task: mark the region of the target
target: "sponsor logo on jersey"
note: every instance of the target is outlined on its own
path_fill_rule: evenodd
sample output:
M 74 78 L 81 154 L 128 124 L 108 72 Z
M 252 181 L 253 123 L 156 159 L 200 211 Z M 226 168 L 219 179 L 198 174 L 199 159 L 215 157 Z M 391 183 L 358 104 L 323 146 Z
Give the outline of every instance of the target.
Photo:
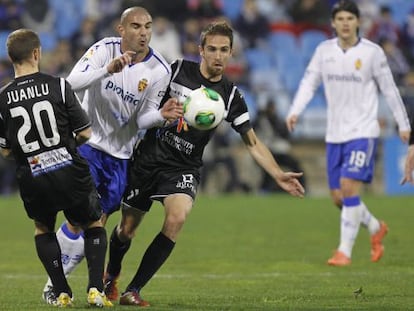
M 362 62 L 361 59 L 357 59 L 355 63 L 355 68 L 356 70 L 360 70 L 362 66 Z
M 191 174 L 183 174 L 182 176 L 182 180 L 179 180 L 176 185 L 176 188 L 183 189 L 189 189 L 194 193 L 195 193 L 194 178 L 195 177 Z
M 362 78 L 358 76 L 353 73 L 349 73 L 351 74 L 329 74 L 328 73 L 327 78 L 329 82 L 333 81 L 346 82 L 355 82 L 360 83 L 362 82 Z
M 35 156 L 28 157 L 27 160 L 29 164 L 33 176 L 37 176 L 43 174 L 59 169 L 72 163 L 72 157 L 65 147 L 62 147 L 57 149 L 44 152 L 39 154 Z
M 116 94 L 121 97 L 124 102 L 129 103 L 130 103 L 136 106 L 140 104 L 140 100 L 136 98 L 135 99 L 135 94 L 131 93 L 128 91 L 125 92 L 123 88 L 118 86 L 112 81 L 107 81 L 106 85 L 105 86 L 105 90 L 109 90 L 114 92 Z
M 191 155 L 192 151 L 195 149 L 195 145 L 192 143 L 178 136 L 172 131 L 164 127 L 157 130 L 156 135 L 156 137 L 162 141 L 163 142 L 169 145 L 180 152 L 182 152 L 188 155 Z
M 147 88 L 148 84 L 148 80 L 144 78 L 145 79 L 141 79 L 138 84 L 138 91 L 141 92 L 145 90 Z

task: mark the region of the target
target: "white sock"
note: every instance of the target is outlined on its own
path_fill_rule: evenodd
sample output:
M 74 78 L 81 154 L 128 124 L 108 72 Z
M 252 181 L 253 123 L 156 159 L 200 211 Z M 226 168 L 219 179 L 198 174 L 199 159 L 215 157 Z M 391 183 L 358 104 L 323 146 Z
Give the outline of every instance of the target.
M 344 198 L 343 203 L 341 214 L 341 218 L 340 243 L 338 250 L 344 253 L 347 257 L 351 258 L 352 253 L 352 249 L 354 245 L 356 237 L 357 237 L 361 221 L 361 203 L 359 197 L 352 197 L 348 198 Z
M 380 223 L 378 219 L 373 216 L 367 208 L 365 204 L 361 201 L 362 209 L 361 223 L 367 228 L 371 236 L 372 235 L 376 233 L 377 233 L 380 228 Z
M 68 276 L 80 263 L 84 257 L 84 239 L 82 234 L 76 234 L 71 232 L 67 227 L 66 223 L 63 223 L 56 233 L 57 238 L 61 249 L 62 257 L 62 264 L 65 276 Z M 50 277 L 45 284 L 44 291 L 48 290 L 48 286 L 53 286 Z

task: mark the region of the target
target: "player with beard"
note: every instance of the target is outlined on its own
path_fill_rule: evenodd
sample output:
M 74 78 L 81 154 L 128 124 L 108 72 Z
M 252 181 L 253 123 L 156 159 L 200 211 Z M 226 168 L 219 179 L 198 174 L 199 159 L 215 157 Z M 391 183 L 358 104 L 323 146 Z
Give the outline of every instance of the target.
M 172 100 L 165 104 L 162 109 L 158 109 L 171 77 L 171 68 L 161 55 L 149 46 L 152 32 L 152 17 L 144 7 L 130 7 L 122 13 L 118 27 L 119 37 L 106 37 L 92 45 L 71 71 L 67 79 L 75 91 L 85 91 L 82 106 L 91 120 L 92 135 L 89 141 L 79 148 L 79 152 L 88 162 L 99 196 L 103 214 L 101 219 L 104 225 L 111 214 L 118 210 L 127 182 L 127 173 L 134 146 L 142 133 L 141 130 L 154 126 L 162 126 L 167 119 L 173 119 L 182 115 L 182 109 Z M 83 258 L 83 237 L 79 228 L 65 222 L 57 232 L 62 252 L 62 260 L 66 276 L 71 273 Z M 53 288 L 49 278 L 43 290 L 43 298 L 48 303 L 54 301 Z
M 200 171 L 204 149 L 214 133 L 215 129 L 203 131 L 192 128 L 182 119 L 162 128 L 148 130 L 134 154 L 134 158 L 130 171 L 130 181 L 122 203 L 122 219 L 114 229 L 110 241 L 110 253 L 106 273 L 114 281 L 106 284 L 105 293 L 112 299 L 117 297 L 116 281 L 121 271 L 121 262 L 129 247 L 136 230 L 145 215 L 150 209 L 154 200 L 160 201 L 164 205 L 165 217 L 161 231 L 147 248 L 135 275 L 120 298 L 120 305 L 148 306 L 150 304 L 141 298 L 140 291 L 160 268 L 169 256 L 173 249 L 179 234 L 192 208 L 200 178 Z M 178 60 L 172 64 L 172 78 L 162 103 L 171 98 L 177 98 L 181 104 L 192 90 L 204 86 L 213 90 L 221 95 L 225 103 L 225 121 L 230 123 L 233 129 L 239 133 L 250 154 L 265 171 L 270 174 L 278 185 L 293 196 L 303 197 L 304 189 L 298 180 L 302 173 L 284 172 L 279 166 L 269 150 L 256 135 L 250 123 L 247 105 L 237 87 L 222 75 L 232 54 L 233 38 L 232 29 L 225 23 L 214 23 L 207 26 L 201 34 L 199 50 L 201 58 L 200 63 L 182 60 Z

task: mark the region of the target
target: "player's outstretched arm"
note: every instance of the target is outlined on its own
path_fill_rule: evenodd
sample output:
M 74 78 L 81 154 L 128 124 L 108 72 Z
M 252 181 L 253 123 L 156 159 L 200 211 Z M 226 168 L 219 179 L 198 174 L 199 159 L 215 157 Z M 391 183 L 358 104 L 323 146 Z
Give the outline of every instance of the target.
M 304 174 L 301 172 L 285 172 L 280 168 L 269 149 L 263 143 L 256 135 L 253 129 L 250 129 L 248 132 L 242 135 L 242 139 L 250 153 L 255 160 L 266 172 L 272 176 L 276 183 L 284 190 L 290 194 L 297 197 L 303 197 L 305 193 L 305 189 L 298 179 Z

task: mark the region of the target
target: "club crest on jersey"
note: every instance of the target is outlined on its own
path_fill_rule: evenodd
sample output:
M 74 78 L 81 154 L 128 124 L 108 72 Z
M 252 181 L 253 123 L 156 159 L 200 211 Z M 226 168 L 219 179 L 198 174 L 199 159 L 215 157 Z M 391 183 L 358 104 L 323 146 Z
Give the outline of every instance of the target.
M 147 88 L 148 84 L 148 80 L 144 78 L 145 79 L 141 79 L 138 84 L 138 91 L 141 92 L 145 90 Z
M 355 63 L 355 68 L 356 70 L 360 70 L 362 66 L 362 63 L 360 59 L 357 59 Z

